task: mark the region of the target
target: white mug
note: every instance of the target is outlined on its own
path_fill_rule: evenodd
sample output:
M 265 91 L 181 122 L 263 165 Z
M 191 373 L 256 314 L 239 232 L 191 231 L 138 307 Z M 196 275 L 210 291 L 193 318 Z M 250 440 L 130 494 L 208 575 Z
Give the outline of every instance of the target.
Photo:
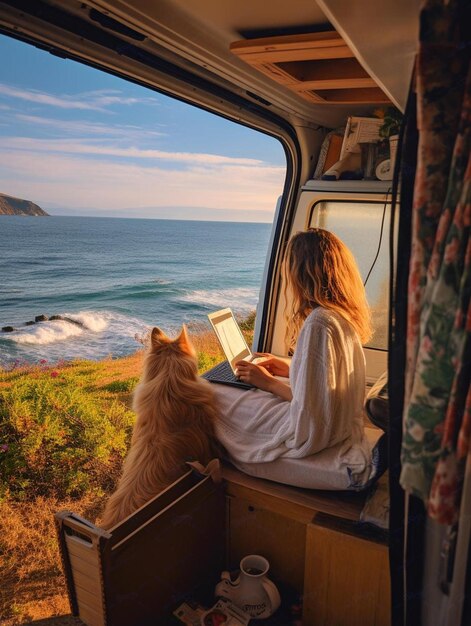
M 225 597 L 229 599 L 237 606 L 253 618 L 262 619 L 269 617 L 277 610 L 281 602 L 279 593 L 273 582 L 266 577 L 270 566 L 267 559 L 259 555 L 248 555 L 240 561 L 240 573 L 236 581 L 231 580 L 229 572 L 225 571 L 221 573 L 221 581 L 217 584 L 215 592 L 217 596 Z

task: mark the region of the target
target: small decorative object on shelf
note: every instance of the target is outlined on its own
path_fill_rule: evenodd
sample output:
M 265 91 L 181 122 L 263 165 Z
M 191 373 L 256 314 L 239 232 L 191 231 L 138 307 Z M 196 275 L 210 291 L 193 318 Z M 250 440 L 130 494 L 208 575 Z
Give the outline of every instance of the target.
M 363 179 L 368 180 L 375 180 L 375 173 L 377 164 L 378 156 L 378 142 L 363 143 L 363 142 L 359 144 L 361 151 L 361 167 L 363 175 Z
M 395 163 L 399 133 L 404 115 L 396 108 L 392 106 L 383 109 L 378 109 L 374 112 L 376 116 L 383 121 L 379 129 L 379 135 L 384 142 L 389 142 L 389 158 L 390 162 L 389 166 L 390 178 L 380 180 L 388 180 L 392 179 Z
M 313 177 L 329 181 L 346 180 L 392 180 L 393 176 L 399 130 L 402 122 L 402 114 L 393 106 L 382 109 L 375 110 L 375 117 L 362 117 L 350 116 L 347 120 L 339 156 L 336 162 L 326 167 L 327 154 L 333 138 L 338 136 L 331 133 L 327 135 L 320 152 L 318 163 Z
M 340 155 L 341 160 L 349 153 L 354 152 L 360 152 L 359 144 L 364 143 L 375 143 L 381 140 L 379 129 L 382 121 L 374 117 L 373 118 L 349 116 L 348 117 Z
M 322 175 L 322 180 L 330 180 L 334 181 L 339 180 L 359 180 L 363 178 L 363 171 L 361 168 L 361 156 L 359 152 L 348 152 L 343 158 L 338 161 Z
M 362 159 L 362 164 L 363 180 L 391 180 L 392 176 L 392 172 L 390 175 L 390 162 L 388 146 L 383 142 L 376 143 L 360 144 L 362 151 L 361 155 Z
M 236 580 L 232 580 L 229 572 L 225 571 L 221 573 L 221 580 L 217 585 L 215 591 L 216 596 L 227 598 L 253 618 L 262 619 L 268 618 L 279 608 L 281 601 L 279 593 L 274 583 L 267 578 L 269 563 L 264 557 L 257 555 L 250 555 L 243 558 L 240 563 L 240 573 Z
M 382 122 L 377 118 L 358 117 L 348 116 L 338 160 L 330 168 L 325 168 L 321 176 L 321 180 L 352 180 L 375 179 L 376 151 L 376 144 L 380 141 L 379 128 Z
M 321 179 L 324 173 L 339 161 L 345 128 L 341 128 L 332 131 L 327 134 L 322 144 L 318 159 L 317 165 L 313 177 L 315 179 Z
M 380 180 L 392 180 L 393 172 L 391 169 L 391 159 L 385 159 L 379 163 L 376 167 L 375 172 L 376 178 Z
M 396 108 L 392 106 L 383 109 L 378 109 L 374 111 L 376 118 L 382 119 L 382 123 L 379 129 L 379 134 L 382 139 L 388 139 L 393 136 L 398 135 L 402 124 L 403 116 L 401 112 Z

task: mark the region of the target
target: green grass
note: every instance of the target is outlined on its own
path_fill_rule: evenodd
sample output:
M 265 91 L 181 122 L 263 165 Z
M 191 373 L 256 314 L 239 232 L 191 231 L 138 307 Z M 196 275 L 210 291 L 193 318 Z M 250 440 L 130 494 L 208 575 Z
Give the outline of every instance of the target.
M 12 497 L 17 500 L 30 499 L 39 495 L 53 497 L 81 496 L 88 491 L 100 493 L 110 487 L 110 481 L 118 472 L 127 449 L 134 419 L 134 414 L 107 389 L 112 383 L 99 388 L 100 365 L 93 366 L 76 363 L 59 368 L 47 367 L 27 368 L 20 377 L 14 375 L 10 381 L 8 373 L 0 375 L 0 383 L 8 383 L 0 388 L 0 498 Z M 129 381 L 123 381 L 118 390 L 130 389 Z
M 139 381 L 142 352 L 123 359 L 107 359 L 99 362 L 81 361 L 52 365 L 45 362 L 36 366 L 24 367 L 9 372 L 0 370 L 0 500 L 30 501 L 38 496 L 60 498 L 81 497 L 87 493 L 99 496 L 113 488 L 128 448 L 135 416 L 130 408 L 132 392 Z M 222 360 L 223 356 L 213 333 L 204 326 L 192 324 L 189 329 L 198 357 L 198 369 L 201 374 Z M 254 313 L 239 322 L 248 341 L 251 342 L 255 317 Z
M 126 380 L 117 380 L 110 383 L 104 386 L 103 389 L 112 393 L 122 393 L 126 394 L 131 393 L 139 382 L 139 377 L 132 377 Z

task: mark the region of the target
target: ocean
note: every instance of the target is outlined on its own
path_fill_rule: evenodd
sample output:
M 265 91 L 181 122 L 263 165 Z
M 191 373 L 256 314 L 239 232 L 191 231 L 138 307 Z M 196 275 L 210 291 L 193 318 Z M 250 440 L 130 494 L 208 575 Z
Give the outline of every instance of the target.
M 10 367 L 17 363 L 54 362 L 78 358 L 97 359 L 127 355 L 141 347 L 140 341 L 151 327 L 156 325 L 171 334 L 185 322 L 207 323 L 206 313 L 229 306 L 236 314 L 245 315 L 256 308 L 271 228 L 270 224 L 78 217 L 46 217 L 0 216 L 0 257 L 2 270 L 0 284 L 0 327 L 11 326 L 14 332 L 0 332 L 0 366 Z M 39 315 L 68 318 L 25 325 Z

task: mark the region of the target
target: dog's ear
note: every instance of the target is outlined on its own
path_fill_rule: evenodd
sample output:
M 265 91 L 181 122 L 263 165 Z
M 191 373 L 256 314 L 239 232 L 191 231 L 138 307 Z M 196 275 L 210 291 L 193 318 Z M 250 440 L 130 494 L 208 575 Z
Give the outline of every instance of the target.
M 154 327 L 152 330 L 151 335 L 151 341 L 152 345 L 158 346 L 167 341 L 168 341 L 168 339 L 164 332 L 160 329 L 158 327 Z
M 185 352 L 189 354 L 194 355 L 195 351 L 188 334 L 187 328 L 185 324 L 183 324 L 182 329 L 176 340 L 180 348 Z

